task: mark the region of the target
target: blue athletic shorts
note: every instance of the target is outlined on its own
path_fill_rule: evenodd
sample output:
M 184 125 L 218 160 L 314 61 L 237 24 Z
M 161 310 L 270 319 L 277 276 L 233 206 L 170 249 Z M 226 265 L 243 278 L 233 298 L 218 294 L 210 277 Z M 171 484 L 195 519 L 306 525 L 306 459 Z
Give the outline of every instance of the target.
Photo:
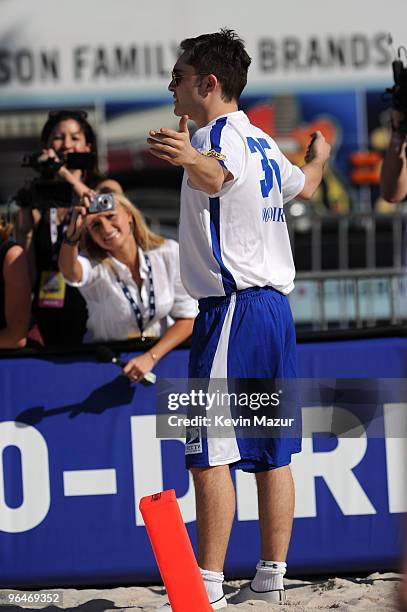
M 194 327 L 189 365 L 189 378 L 194 379 L 291 379 L 296 377 L 296 346 L 295 331 L 288 298 L 271 287 L 245 289 L 225 297 L 200 299 L 199 312 Z M 215 438 L 202 436 L 201 430 L 194 428 L 187 435 L 185 450 L 187 468 L 227 465 L 249 472 L 261 472 L 290 464 L 292 453 L 301 452 L 301 435 L 297 433 L 292 437 L 240 438 L 233 435 L 227 438 Z M 301 421 L 299 405 L 297 417 Z

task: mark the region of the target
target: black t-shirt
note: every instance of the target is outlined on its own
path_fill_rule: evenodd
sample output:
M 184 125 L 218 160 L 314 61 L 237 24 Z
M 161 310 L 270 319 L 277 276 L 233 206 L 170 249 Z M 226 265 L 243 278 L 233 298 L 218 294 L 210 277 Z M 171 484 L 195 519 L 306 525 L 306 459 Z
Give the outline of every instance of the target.
M 39 304 L 39 295 L 41 284 L 41 272 L 58 271 L 58 257 L 65 229 L 64 223 L 57 226 L 58 236 L 56 243 L 52 245 L 50 233 L 50 225 L 48 213 L 44 211 L 33 235 L 37 275 L 34 290 L 33 312 L 45 345 L 69 345 L 81 343 L 86 329 L 87 313 L 86 302 L 77 289 L 66 285 L 64 303 L 63 307 L 44 307 Z

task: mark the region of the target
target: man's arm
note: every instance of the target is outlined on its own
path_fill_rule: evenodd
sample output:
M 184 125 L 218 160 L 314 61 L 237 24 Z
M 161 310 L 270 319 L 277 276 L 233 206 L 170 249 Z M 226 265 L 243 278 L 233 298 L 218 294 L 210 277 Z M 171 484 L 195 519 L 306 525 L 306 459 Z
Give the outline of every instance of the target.
M 311 140 L 306 153 L 305 158 L 306 164 L 300 168 L 305 176 L 305 181 L 303 189 L 297 196 L 297 197 L 305 199 L 310 199 L 313 195 L 321 182 L 326 161 L 328 160 L 331 151 L 331 147 L 326 141 L 321 132 L 318 131 L 311 135 Z
M 407 182 L 406 135 L 401 133 L 397 129 L 400 123 L 404 122 L 404 115 L 398 111 L 392 110 L 392 131 L 391 140 L 383 161 L 381 172 L 380 186 L 381 196 L 389 202 L 396 203 L 406 199 L 407 195 Z
M 190 180 L 194 187 L 210 195 L 217 193 L 220 191 L 225 181 L 233 180 L 233 176 L 228 170 L 224 168 L 213 158 L 203 156 L 191 145 L 188 127 L 187 128 L 188 116 L 184 115 L 180 120 L 178 132 L 167 128 L 163 128 L 159 131 L 150 130 L 148 141 L 151 153 L 155 156 L 177 166 L 183 166 L 187 173 Z

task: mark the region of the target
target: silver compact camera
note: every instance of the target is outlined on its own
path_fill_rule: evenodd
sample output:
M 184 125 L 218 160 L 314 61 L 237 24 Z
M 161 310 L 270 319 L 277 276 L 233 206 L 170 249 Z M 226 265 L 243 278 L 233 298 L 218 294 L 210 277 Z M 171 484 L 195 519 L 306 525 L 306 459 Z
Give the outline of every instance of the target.
M 113 193 L 102 193 L 94 196 L 90 201 L 88 212 L 88 214 L 106 212 L 115 209 L 115 204 L 114 197 Z

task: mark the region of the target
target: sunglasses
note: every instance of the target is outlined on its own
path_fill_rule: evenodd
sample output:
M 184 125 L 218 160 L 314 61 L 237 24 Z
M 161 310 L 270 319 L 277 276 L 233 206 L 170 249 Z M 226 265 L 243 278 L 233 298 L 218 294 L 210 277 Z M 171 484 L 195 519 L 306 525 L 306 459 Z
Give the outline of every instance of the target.
M 171 73 L 171 83 L 173 83 L 176 87 L 181 83 L 183 78 L 188 75 L 184 75 L 173 71 Z M 193 73 L 195 74 L 191 76 L 208 76 L 208 73 Z

